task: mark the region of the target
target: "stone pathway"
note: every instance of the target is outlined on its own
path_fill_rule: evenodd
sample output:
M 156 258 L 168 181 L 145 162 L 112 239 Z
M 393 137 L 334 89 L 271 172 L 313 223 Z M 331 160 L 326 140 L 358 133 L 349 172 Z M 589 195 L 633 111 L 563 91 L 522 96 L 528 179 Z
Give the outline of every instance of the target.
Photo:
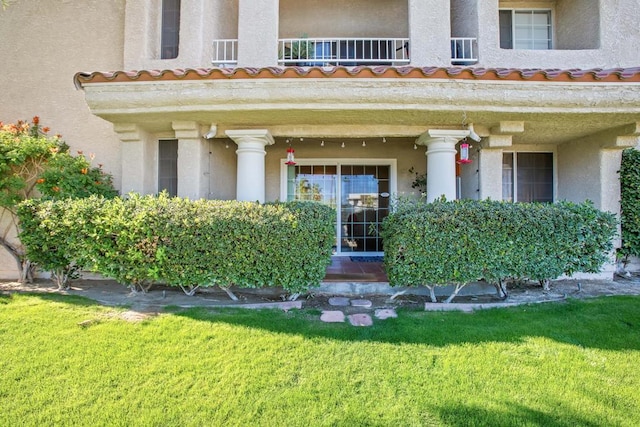
M 373 319 L 370 313 L 355 313 L 347 315 L 341 310 L 323 310 L 320 317 L 321 321 L 329 323 L 344 323 L 347 319 L 352 326 L 371 326 L 373 323 Z M 367 310 L 372 307 L 372 301 L 364 299 L 352 299 L 345 297 L 333 297 L 328 300 L 330 306 L 337 307 L 353 307 Z M 396 318 L 397 314 L 395 310 L 391 308 L 384 308 L 380 309 L 376 309 L 373 316 L 377 319 L 382 320 L 390 318 Z

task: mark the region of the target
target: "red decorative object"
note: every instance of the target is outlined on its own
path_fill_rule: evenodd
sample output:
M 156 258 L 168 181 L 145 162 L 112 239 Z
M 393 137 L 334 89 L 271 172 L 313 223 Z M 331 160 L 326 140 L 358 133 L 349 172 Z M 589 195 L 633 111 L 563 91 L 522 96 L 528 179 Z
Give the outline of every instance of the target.
M 294 165 L 296 164 L 294 156 L 294 149 L 291 147 L 290 146 L 287 150 L 287 161 L 284 163 L 287 165 Z
M 469 157 L 469 144 L 467 143 L 461 143 L 460 146 L 460 158 L 458 162 L 458 163 L 463 164 L 467 164 L 472 163 L 472 161 Z

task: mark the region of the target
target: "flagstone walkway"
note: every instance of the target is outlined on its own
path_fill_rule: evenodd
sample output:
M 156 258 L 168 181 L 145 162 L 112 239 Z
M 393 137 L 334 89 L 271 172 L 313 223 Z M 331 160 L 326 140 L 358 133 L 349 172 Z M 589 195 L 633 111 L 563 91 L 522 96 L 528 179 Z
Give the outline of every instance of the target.
M 366 312 L 362 313 L 353 313 L 346 316 L 344 310 L 323 310 L 321 314 L 320 320 L 327 323 L 344 323 L 346 319 L 352 326 L 371 326 L 373 323 L 373 319 L 370 313 Z M 345 297 L 333 297 L 328 300 L 330 306 L 335 307 L 356 307 L 369 310 L 372 306 L 372 301 L 365 299 L 352 299 Z M 374 311 L 373 317 L 380 320 L 397 317 L 396 309 L 388 308 L 379 308 Z

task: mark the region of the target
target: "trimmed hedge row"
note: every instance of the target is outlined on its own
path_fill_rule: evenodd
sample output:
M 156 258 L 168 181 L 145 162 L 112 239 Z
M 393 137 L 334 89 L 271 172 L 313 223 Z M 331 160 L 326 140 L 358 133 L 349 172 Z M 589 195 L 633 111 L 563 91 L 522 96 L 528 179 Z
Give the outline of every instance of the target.
M 481 279 L 497 284 L 509 279 L 530 279 L 543 281 L 578 272 L 597 272 L 608 259 L 616 229 L 616 220 L 613 214 L 601 212 L 588 203 L 578 204 L 566 202 L 549 204 L 462 200 L 453 202 L 439 201 L 431 203 L 405 201 L 383 221 L 382 230 L 385 248 L 385 263 L 390 282 L 393 286 L 404 286 L 464 284 Z
M 620 250 L 623 257 L 627 258 L 630 256 L 640 256 L 640 151 L 633 149 L 627 149 L 623 151 L 620 173 L 621 199 L 621 222 L 622 246 Z
M 192 201 L 178 198 L 133 195 L 128 199 L 119 198 L 108 200 L 96 197 L 52 202 L 27 201 L 18 208 L 22 229 L 20 237 L 27 248 L 28 257 L 48 271 L 74 264 L 112 278 L 124 284 L 136 287 L 158 282 L 181 287 L 190 294 L 199 286 L 250 287 L 280 286 L 291 292 L 299 292 L 320 283 L 325 274 L 335 240 L 335 212 L 322 204 L 297 202 L 268 204 L 231 201 Z

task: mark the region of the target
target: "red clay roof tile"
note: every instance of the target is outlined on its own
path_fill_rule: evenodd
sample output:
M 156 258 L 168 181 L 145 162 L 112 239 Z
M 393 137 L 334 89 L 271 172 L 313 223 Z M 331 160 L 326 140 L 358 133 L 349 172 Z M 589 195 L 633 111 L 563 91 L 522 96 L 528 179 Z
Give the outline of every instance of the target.
M 576 69 L 531 69 L 464 67 L 460 66 L 446 67 L 416 67 L 368 66 L 348 67 L 337 66 L 335 67 L 299 67 L 231 68 L 196 68 L 165 70 L 153 70 L 76 73 L 74 80 L 76 87 L 81 88 L 84 84 L 95 83 L 150 81 L 210 80 L 221 79 L 289 78 L 425 78 L 444 79 L 536 81 L 587 82 L 595 83 L 602 82 L 640 82 L 640 67 L 584 70 Z

